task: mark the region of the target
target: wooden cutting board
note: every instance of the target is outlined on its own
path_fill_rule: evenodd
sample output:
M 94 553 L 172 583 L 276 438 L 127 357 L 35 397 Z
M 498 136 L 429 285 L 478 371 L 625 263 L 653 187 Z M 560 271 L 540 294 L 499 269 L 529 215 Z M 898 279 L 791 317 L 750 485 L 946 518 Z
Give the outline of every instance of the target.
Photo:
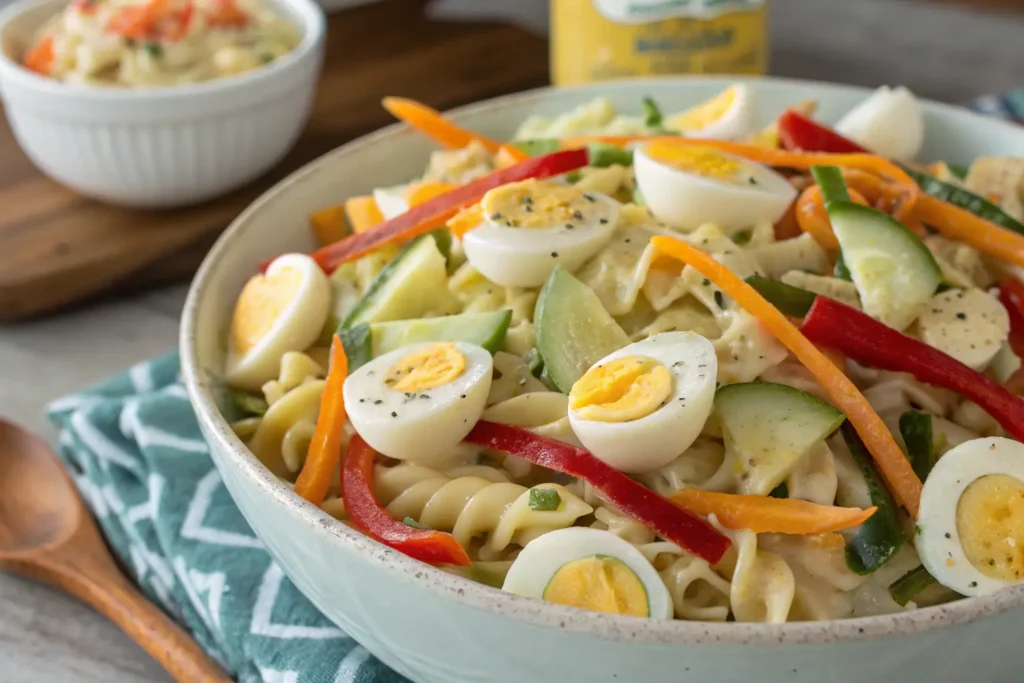
M 194 272 L 210 245 L 234 217 L 258 195 L 293 170 L 344 143 L 391 121 L 378 102 L 384 95 L 399 94 L 414 97 L 442 109 L 543 84 L 547 79 L 547 49 L 545 41 L 514 27 L 496 24 L 430 22 L 423 14 L 426 0 L 388 0 L 329 16 L 326 61 L 311 119 L 295 148 L 278 167 L 249 186 L 223 198 L 192 208 L 157 212 L 119 209 L 84 198 L 44 177 L 22 153 L 5 121 L 0 121 L 0 273 L 0 322 L 37 316 L 104 295 L 128 293 L 187 278 Z

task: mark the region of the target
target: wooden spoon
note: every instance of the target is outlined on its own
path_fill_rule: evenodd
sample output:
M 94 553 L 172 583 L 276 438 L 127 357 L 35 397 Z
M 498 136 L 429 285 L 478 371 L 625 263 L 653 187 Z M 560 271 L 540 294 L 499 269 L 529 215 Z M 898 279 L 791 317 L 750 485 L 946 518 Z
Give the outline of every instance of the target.
M 0 567 L 52 585 L 76 596 L 108 617 L 144 649 L 178 681 L 192 683 L 200 682 L 229 683 L 229 679 L 212 659 L 184 632 L 137 590 L 119 570 L 69 476 L 48 444 L 40 438 L 0 417 Z

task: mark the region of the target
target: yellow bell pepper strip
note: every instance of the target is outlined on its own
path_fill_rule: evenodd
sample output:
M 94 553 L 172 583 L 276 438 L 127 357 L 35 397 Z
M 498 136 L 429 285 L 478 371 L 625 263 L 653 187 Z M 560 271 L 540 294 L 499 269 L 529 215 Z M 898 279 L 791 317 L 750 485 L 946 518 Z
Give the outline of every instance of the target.
M 842 411 L 861 437 L 897 499 L 916 520 L 919 507 L 922 484 L 883 421 L 856 387 L 832 362 L 777 309 L 768 302 L 753 288 L 707 254 L 677 238 L 666 236 L 656 236 L 651 240 L 657 251 L 692 266 L 754 317 L 807 368 L 828 394 L 833 404 Z M 819 296 L 816 305 L 825 299 Z
M 874 514 L 876 507 L 865 509 L 828 506 L 795 499 L 721 493 L 690 488 L 677 491 L 670 496 L 672 500 L 691 512 L 704 516 L 714 514 L 721 525 L 732 530 L 748 530 L 758 533 L 779 533 L 799 535 L 812 535 L 828 533 L 859 526 Z
M 448 564 L 467 567 L 472 564 L 467 552 L 451 534 L 439 531 L 416 529 L 402 522 L 392 519 L 373 493 L 373 482 L 376 453 L 357 433 L 351 439 L 348 450 L 342 464 L 342 495 L 347 515 L 354 526 L 370 537 L 415 559 L 432 564 Z
M 322 395 L 319 414 L 305 462 L 294 487 L 297 494 L 318 507 L 323 501 L 341 457 L 342 439 L 346 417 L 346 412 L 343 397 L 343 387 L 348 371 L 348 365 L 342 342 L 338 335 L 334 335 L 331 342 L 329 369 Z
M 539 436 L 521 427 L 480 420 L 466 438 L 465 442 L 511 454 L 543 467 L 584 479 L 620 511 L 648 527 L 661 537 L 682 547 L 712 564 L 716 564 L 730 547 L 730 541 L 701 518 L 676 505 L 595 457 L 587 450 Z

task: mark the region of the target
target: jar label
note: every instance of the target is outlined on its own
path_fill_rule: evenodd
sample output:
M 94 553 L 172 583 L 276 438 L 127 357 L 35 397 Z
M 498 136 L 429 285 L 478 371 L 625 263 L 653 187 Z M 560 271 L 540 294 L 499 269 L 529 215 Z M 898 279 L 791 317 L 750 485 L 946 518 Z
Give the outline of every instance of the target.
M 685 18 L 704 19 L 716 17 L 732 12 L 756 10 L 764 6 L 766 0 L 592 0 L 595 7 L 604 17 L 613 22 L 624 24 L 641 24 L 675 18 Z

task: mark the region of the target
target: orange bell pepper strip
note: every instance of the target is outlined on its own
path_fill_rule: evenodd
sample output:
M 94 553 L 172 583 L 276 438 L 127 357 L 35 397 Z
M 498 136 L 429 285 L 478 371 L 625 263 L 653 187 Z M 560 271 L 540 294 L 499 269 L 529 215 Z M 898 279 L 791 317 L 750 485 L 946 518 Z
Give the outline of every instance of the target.
M 310 226 L 316 238 L 321 246 L 331 244 L 342 239 L 350 234 L 345 212 L 345 205 L 335 205 L 313 212 L 309 217 Z
M 343 386 L 347 376 L 348 364 L 342 343 L 338 335 L 333 335 L 330 352 L 330 365 L 322 395 L 319 414 L 305 462 L 294 487 L 297 494 L 317 506 L 323 502 L 341 457 L 342 440 L 346 418 L 346 413 L 343 396 Z
M 897 500 L 916 518 L 919 507 L 922 484 L 883 421 L 852 382 L 789 321 L 786 316 L 767 301 L 754 289 L 710 256 L 682 240 L 666 236 L 655 236 L 652 240 L 656 250 L 692 266 L 752 315 L 807 368 L 827 393 L 831 400 L 846 416 L 864 442 Z
M 838 531 L 860 525 L 874 514 L 876 507 L 865 509 L 828 506 L 795 499 L 782 499 L 764 496 L 728 494 L 689 488 L 676 491 L 670 496 L 672 500 L 691 512 L 704 516 L 713 514 L 724 527 L 735 530 L 748 530 L 757 533 L 779 533 L 799 535 L 815 535 Z
M 398 97 L 385 97 L 382 101 L 383 107 L 395 117 L 411 126 L 446 148 L 453 149 L 462 149 L 474 141 L 481 143 L 491 154 L 496 154 L 502 146 L 500 142 L 462 128 L 450 121 L 436 110 L 424 104 L 411 99 Z

